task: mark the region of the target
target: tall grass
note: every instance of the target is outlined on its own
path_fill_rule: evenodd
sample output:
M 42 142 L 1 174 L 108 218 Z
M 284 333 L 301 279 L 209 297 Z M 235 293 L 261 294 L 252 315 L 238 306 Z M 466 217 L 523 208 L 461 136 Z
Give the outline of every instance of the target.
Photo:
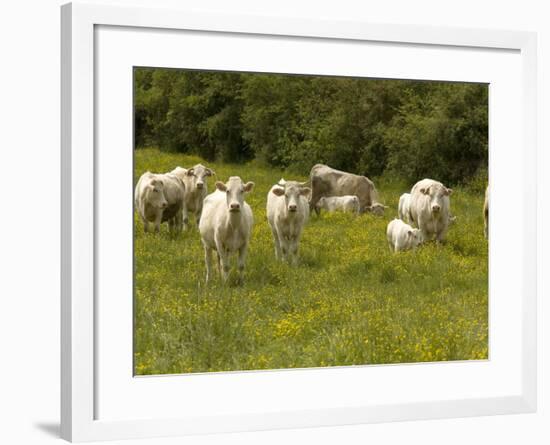
M 387 223 L 395 217 L 399 195 L 411 187 L 387 177 L 376 181 L 382 200 L 390 207 L 383 218 L 367 214 L 357 217 L 347 214 L 322 214 L 319 218 L 313 215 L 304 230 L 300 251 L 300 265 L 293 266 L 275 261 L 271 234 L 265 215 L 266 195 L 271 186 L 281 178 L 301 180 L 307 179 L 253 164 L 235 165 L 209 163 L 223 182 L 231 175 L 238 175 L 245 181 L 254 181 L 257 187 L 246 197 L 253 210 L 255 221 L 243 285 L 237 286 L 231 277 L 228 285 L 223 285 L 217 277 L 205 287 L 204 255 L 197 228 L 193 220 L 190 230 L 174 238 L 164 225 L 160 234 L 144 234 L 141 222 L 135 215 L 135 371 L 137 375 L 217 371 L 479 359 L 488 358 L 488 249 L 483 234 L 482 208 L 483 193 L 474 194 L 470 189 L 454 188 L 450 207 L 458 221 L 450 228 L 445 245 L 427 244 L 415 251 L 392 254 L 388 248 L 385 233 Z M 152 149 L 142 149 L 135 152 L 135 181 L 144 171 L 167 172 L 177 165 L 188 167 L 202 161 L 198 157 L 165 153 Z M 213 180 L 209 180 L 209 190 L 213 191 Z

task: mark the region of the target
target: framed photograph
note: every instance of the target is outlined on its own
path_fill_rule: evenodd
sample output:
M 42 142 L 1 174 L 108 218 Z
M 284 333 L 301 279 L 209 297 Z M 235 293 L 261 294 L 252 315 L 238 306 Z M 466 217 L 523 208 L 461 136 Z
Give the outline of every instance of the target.
M 62 436 L 70 442 L 530 412 L 536 411 L 536 78 L 536 35 L 532 33 L 199 13 L 190 11 L 71 3 L 62 7 Z

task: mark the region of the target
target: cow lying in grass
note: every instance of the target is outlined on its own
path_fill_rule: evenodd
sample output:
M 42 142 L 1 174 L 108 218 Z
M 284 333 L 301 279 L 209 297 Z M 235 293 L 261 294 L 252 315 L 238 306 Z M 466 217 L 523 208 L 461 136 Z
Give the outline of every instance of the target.
M 316 208 L 319 209 L 323 209 L 329 212 L 339 211 L 351 213 L 358 214 L 360 210 L 360 205 L 359 198 L 354 195 L 347 195 L 343 196 L 322 197 L 317 201 Z

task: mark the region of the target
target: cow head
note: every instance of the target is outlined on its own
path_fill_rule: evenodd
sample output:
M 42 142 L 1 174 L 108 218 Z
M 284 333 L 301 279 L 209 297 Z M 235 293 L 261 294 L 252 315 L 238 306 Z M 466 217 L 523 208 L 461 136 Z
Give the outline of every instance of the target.
M 430 211 L 434 216 L 439 215 L 442 210 L 447 197 L 452 193 L 452 189 L 447 188 L 441 184 L 432 184 L 431 186 L 419 188 L 421 193 L 429 198 L 429 207 Z
M 325 197 L 321 197 L 314 206 L 318 209 L 322 209 L 325 204 L 326 200 Z
M 390 208 L 387 206 L 377 202 L 371 204 L 373 205 L 365 207 L 365 211 L 366 210 L 377 216 L 383 216 L 384 214 L 385 209 Z
M 192 184 L 191 189 L 197 189 L 199 190 L 206 189 L 206 178 L 215 174 L 215 172 L 209 168 L 206 167 L 201 164 L 198 164 L 191 168 L 186 171 L 188 177 L 192 178 Z
M 407 233 L 407 235 L 411 248 L 413 249 L 420 245 L 424 241 L 422 233 L 420 229 L 409 229 Z
M 160 209 L 165 209 L 168 205 L 164 192 L 164 182 L 160 179 L 156 178 L 152 178 L 149 182 L 146 189 L 147 199 L 148 203 L 153 206 Z
M 231 176 L 226 184 L 220 181 L 215 182 L 216 188 L 221 191 L 226 193 L 227 205 L 228 211 L 232 213 L 239 213 L 244 205 L 244 195 L 254 189 L 254 182 L 247 182 L 245 185 L 239 176 Z
M 311 188 L 304 186 L 305 183 L 301 183 L 294 181 L 286 181 L 285 182 L 283 178 L 276 187 L 272 188 L 272 193 L 278 196 L 284 196 L 285 201 L 285 205 L 288 212 L 295 213 L 298 209 L 300 196 L 304 196 L 308 200 L 311 193 Z

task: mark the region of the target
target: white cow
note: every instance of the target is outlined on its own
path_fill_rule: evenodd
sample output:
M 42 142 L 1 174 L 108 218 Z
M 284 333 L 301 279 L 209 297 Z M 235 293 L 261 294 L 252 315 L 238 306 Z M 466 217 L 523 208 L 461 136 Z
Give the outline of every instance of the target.
M 403 193 L 399 199 L 398 212 L 398 218 L 402 220 L 407 223 L 411 223 L 410 212 L 410 205 L 411 193 Z M 457 217 L 449 214 L 449 225 L 455 224 Z
M 410 205 L 411 194 L 409 193 L 403 193 L 400 197 L 398 207 L 398 215 L 401 220 L 407 223 L 411 222 L 410 221 L 410 217 L 409 213 Z
M 431 179 L 423 179 L 415 184 L 411 191 L 410 207 L 409 211 L 411 222 L 415 223 L 422 232 L 423 240 L 428 241 L 434 237 L 439 242 L 443 241 L 449 226 L 450 220 L 450 197 L 452 190 L 446 187 L 441 183 Z
M 485 197 L 483 209 L 484 225 L 484 235 L 487 240 L 489 236 L 489 186 L 487 186 L 485 193 Z
M 154 174 L 150 172 L 145 172 L 139 179 L 135 189 L 135 205 L 139 215 L 143 222 L 145 232 L 149 232 L 149 222 L 153 223 L 156 232 L 160 232 L 160 223 L 168 221 L 171 230 L 181 231 L 182 227 L 183 215 L 185 212 L 185 186 L 179 178 L 171 174 Z
M 354 195 L 347 195 L 343 196 L 322 197 L 317 201 L 316 208 L 323 209 L 330 212 L 335 211 L 352 212 L 350 213 L 358 214 L 360 210 L 360 205 L 359 198 Z
M 244 200 L 244 194 L 253 190 L 254 182 L 243 183 L 240 177 L 232 176 L 226 184 L 218 180 L 215 185 L 217 190 L 206 197 L 203 204 L 202 215 L 199 222 L 199 230 L 205 252 L 206 274 L 206 283 L 211 279 L 211 273 L 212 251 L 216 251 L 218 258 L 218 267 L 221 273 L 223 281 L 227 281 L 230 267 L 229 262 L 230 255 L 238 251 L 238 263 L 239 281 L 242 281 L 247 251 L 253 224 L 253 216 L 251 208 Z
M 215 172 L 201 164 L 197 164 L 193 168 L 187 169 L 181 167 L 177 167 L 171 172 L 180 178 L 185 185 L 186 189 L 185 199 L 186 207 L 186 211 L 192 213 L 195 217 L 198 226 L 203 207 L 203 202 L 208 193 L 207 186 L 207 178 L 215 174 Z M 186 212 L 184 216 L 184 224 L 187 229 L 188 223 L 188 216 Z
M 387 238 L 389 247 L 391 251 L 395 252 L 413 249 L 413 250 L 422 243 L 423 239 L 422 233 L 420 229 L 415 229 L 401 220 L 402 219 L 394 219 L 387 225 Z
M 273 186 L 268 193 L 267 198 L 267 219 L 272 231 L 274 241 L 276 258 L 296 264 L 298 257 L 298 251 L 299 243 L 304 225 L 307 223 L 309 216 L 309 197 L 311 193 L 311 189 L 303 184 L 295 181 L 287 181 L 281 180 L 278 184 Z

